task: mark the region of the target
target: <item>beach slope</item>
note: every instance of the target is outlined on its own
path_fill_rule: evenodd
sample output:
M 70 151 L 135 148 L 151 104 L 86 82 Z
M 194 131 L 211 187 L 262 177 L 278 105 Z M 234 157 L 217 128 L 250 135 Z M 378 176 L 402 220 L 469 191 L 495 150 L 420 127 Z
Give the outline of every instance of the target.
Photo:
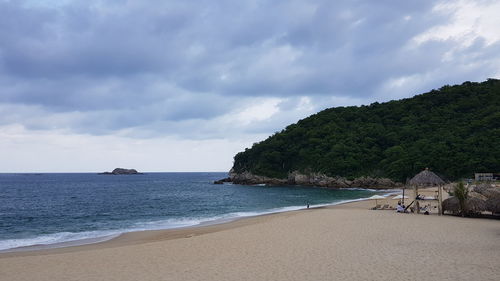
M 144 280 L 364 280 L 500 280 L 500 221 L 494 220 L 400 214 L 390 211 L 368 211 L 371 202 L 357 202 L 333 207 L 290 212 L 249 218 L 226 224 L 178 230 L 131 233 L 110 241 L 93 245 L 29 252 L 0 254 L 0 281 L 32 280 Z

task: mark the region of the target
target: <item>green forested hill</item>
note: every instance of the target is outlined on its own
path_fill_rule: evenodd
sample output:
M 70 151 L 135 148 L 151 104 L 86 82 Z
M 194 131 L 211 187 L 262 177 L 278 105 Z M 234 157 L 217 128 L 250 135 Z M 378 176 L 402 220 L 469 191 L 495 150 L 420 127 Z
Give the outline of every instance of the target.
M 481 83 L 466 82 L 461 85 L 445 86 L 439 89 L 407 99 L 358 107 L 342 107 L 326 109 L 287 127 L 280 132 L 236 155 L 233 168 L 235 172 L 249 171 L 257 175 L 279 178 L 285 178 L 290 171 L 313 172 L 320 172 L 330 176 L 340 176 L 351 178 L 363 176 L 387 177 L 399 181 L 404 181 L 426 167 L 449 179 L 472 177 L 474 172 L 487 171 L 500 172 L 500 80 L 490 79 Z

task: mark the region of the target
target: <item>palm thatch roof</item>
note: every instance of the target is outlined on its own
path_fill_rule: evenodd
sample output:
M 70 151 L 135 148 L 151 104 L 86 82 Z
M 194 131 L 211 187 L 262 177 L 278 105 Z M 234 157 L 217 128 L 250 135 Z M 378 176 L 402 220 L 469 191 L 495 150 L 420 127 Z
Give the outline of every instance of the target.
M 489 184 L 485 183 L 482 183 L 477 185 L 473 188 L 473 192 L 474 191 L 478 193 L 482 194 L 487 190 L 493 187 Z
M 500 189 L 498 188 L 490 188 L 488 189 L 482 193 L 485 197 L 490 198 L 495 198 L 500 197 Z
M 454 213 L 459 213 L 460 211 L 460 207 L 458 198 L 454 197 L 450 197 L 442 201 L 442 208 L 443 212 L 448 211 Z
M 500 213 L 500 190 L 495 188 L 493 188 L 486 190 L 483 194 L 487 197 L 486 204 L 486 210 L 490 211 L 494 213 Z
M 481 200 L 486 201 L 488 198 L 484 195 L 480 193 L 478 193 L 474 191 L 470 191 L 468 194 L 469 197 L 472 197 L 477 198 Z
M 466 203 L 467 213 L 479 213 L 486 210 L 486 201 L 481 199 L 477 197 L 471 197 L 467 198 Z M 452 213 L 456 214 L 460 213 L 460 205 L 459 201 L 457 197 L 451 197 L 446 199 L 442 202 L 442 204 L 443 212 L 448 211 Z
M 480 213 L 481 212 L 486 210 L 486 201 L 476 197 L 470 197 L 466 200 L 466 204 L 468 212 Z
M 408 181 L 408 184 L 414 186 L 431 186 L 444 185 L 445 183 L 441 178 L 427 168 L 421 172 Z

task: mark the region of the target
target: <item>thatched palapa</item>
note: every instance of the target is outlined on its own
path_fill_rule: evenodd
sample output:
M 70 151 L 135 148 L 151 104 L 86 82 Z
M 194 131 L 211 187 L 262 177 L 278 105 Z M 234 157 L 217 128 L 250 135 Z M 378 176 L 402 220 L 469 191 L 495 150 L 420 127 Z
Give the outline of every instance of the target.
M 421 172 L 408 181 L 409 185 L 414 187 L 415 192 L 415 196 L 418 196 L 418 188 L 423 187 L 438 186 L 438 214 L 441 215 L 442 213 L 442 187 L 445 183 L 441 178 L 427 168 Z M 415 205 L 418 214 L 420 211 L 420 207 L 417 199 Z
M 466 205 L 466 213 L 480 213 L 485 210 L 486 210 L 486 201 L 481 199 L 477 197 L 468 197 L 465 203 Z M 447 211 L 456 214 L 460 213 L 460 205 L 459 201 L 457 197 L 452 197 L 445 199 L 442 203 L 443 212 Z
M 470 198 L 472 197 L 477 198 L 481 200 L 486 201 L 488 198 L 484 195 L 480 193 L 478 193 L 474 191 L 470 191 L 468 194 L 469 199 Z
M 454 197 L 451 197 L 446 199 L 442 202 L 442 206 L 443 212 L 444 212 L 448 211 L 454 214 L 458 214 L 460 211 L 460 206 L 458 198 Z
M 478 193 L 482 194 L 487 190 L 492 188 L 493 187 L 489 184 L 485 183 L 483 183 L 476 185 L 473 189 L 473 191 Z
M 492 212 L 493 213 L 500 213 L 500 190 L 495 188 L 491 188 L 482 193 L 487 197 L 486 204 L 486 208 L 487 210 Z
M 444 185 L 445 183 L 441 178 L 427 168 L 421 172 L 408 181 L 408 184 L 414 186 L 419 186 L 423 187 L 430 186 L 435 186 Z
M 471 213 L 481 213 L 481 212 L 486 210 L 486 201 L 476 197 L 469 197 L 466 201 L 466 207 L 468 212 Z

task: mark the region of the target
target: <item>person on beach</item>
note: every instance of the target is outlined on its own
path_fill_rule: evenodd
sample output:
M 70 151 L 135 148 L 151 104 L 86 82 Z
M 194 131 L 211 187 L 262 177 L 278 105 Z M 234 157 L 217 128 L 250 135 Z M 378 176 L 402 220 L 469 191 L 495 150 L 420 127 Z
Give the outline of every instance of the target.
M 405 211 L 404 207 L 401 205 L 401 202 L 398 202 L 398 204 L 396 208 L 396 211 L 399 213 L 404 213 Z
M 307 209 L 309 209 L 310 205 L 309 207 L 309 202 L 307 202 Z

